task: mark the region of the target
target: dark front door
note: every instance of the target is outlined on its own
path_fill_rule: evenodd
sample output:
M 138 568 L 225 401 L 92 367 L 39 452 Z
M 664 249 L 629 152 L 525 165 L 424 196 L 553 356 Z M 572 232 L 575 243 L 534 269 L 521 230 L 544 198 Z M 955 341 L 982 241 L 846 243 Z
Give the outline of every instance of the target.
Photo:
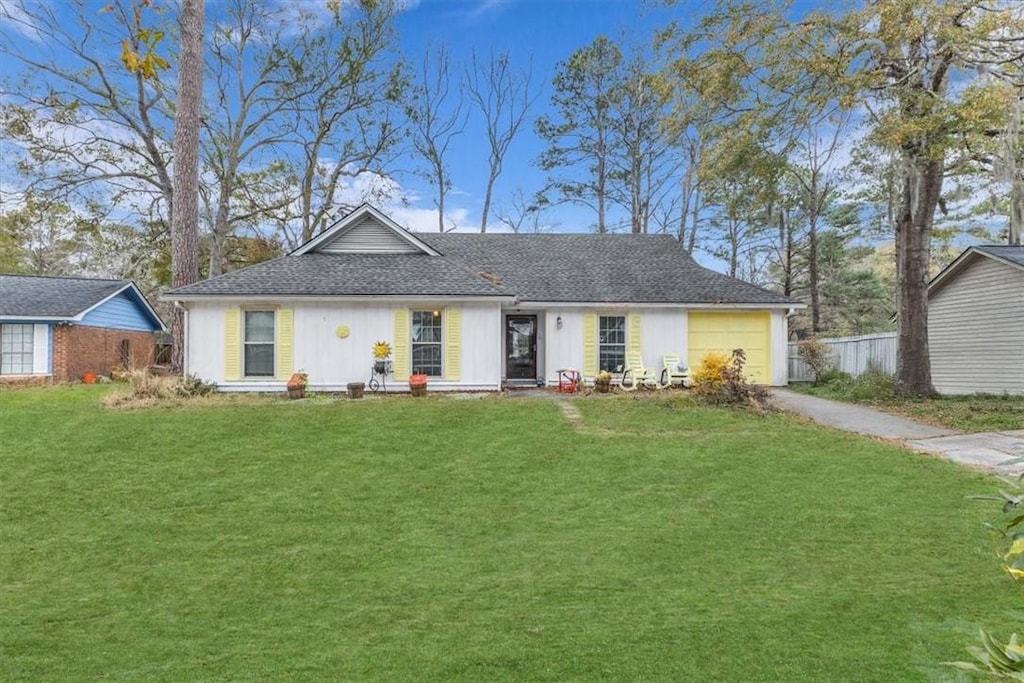
M 510 380 L 536 380 L 537 322 L 537 315 L 509 315 L 506 319 L 506 377 Z

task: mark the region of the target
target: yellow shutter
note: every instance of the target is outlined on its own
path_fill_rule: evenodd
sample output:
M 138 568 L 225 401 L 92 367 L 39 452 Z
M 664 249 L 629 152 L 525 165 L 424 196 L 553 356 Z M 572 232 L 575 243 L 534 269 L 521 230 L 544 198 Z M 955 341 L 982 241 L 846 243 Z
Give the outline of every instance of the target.
M 392 346 L 393 373 L 396 378 L 406 378 L 410 373 L 410 315 L 408 309 L 399 309 L 394 312 L 394 334 Z
M 598 369 L 598 316 L 593 313 L 585 313 L 583 316 L 583 376 L 592 377 L 596 376 Z
M 238 381 L 241 377 L 241 351 L 240 328 L 240 309 L 232 308 L 225 311 L 224 320 L 224 376 L 226 381 Z
M 294 372 L 294 311 L 290 309 L 278 309 L 276 315 L 277 331 L 276 358 L 277 376 L 279 380 L 287 381 Z
M 447 308 L 444 312 L 445 319 L 444 326 L 445 341 L 444 348 L 444 376 L 447 381 L 459 381 L 461 376 L 461 310 L 457 308 Z
M 642 344 L 641 315 L 634 313 L 627 315 L 627 346 L 630 353 L 642 355 Z

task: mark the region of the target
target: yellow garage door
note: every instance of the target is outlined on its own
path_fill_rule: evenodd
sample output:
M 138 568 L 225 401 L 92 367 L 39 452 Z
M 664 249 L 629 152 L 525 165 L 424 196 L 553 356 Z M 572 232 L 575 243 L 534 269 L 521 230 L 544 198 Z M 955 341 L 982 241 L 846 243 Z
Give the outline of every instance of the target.
M 688 318 L 688 362 L 691 367 L 696 367 L 705 355 L 713 351 L 731 355 L 732 349 L 741 348 L 745 351 L 747 362 L 745 368 L 747 376 L 754 382 L 760 384 L 770 384 L 771 377 L 770 316 L 769 312 L 690 312 Z

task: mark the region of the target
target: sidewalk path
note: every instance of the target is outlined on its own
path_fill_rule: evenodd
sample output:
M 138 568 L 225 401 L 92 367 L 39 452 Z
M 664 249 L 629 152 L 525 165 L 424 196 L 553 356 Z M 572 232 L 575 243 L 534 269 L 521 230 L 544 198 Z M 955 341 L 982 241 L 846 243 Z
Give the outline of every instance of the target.
M 866 407 L 807 395 L 784 389 L 773 389 L 773 401 L 781 409 L 801 415 L 813 421 L 842 430 L 880 438 L 898 441 L 912 450 L 935 455 L 970 466 L 1006 475 L 1018 474 L 1024 470 L 1024 463 L 1006 465 L 1006 460 L 1024 456 L 1024 430 L 966 434 L 953 429 L 935 427 Z

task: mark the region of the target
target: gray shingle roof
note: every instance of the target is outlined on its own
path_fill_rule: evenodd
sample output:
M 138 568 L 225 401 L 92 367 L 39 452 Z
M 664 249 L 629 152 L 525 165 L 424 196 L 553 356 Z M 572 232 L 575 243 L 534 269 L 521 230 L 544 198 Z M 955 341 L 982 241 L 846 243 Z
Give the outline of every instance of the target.
M 0 315 L 51 318 L 60 319 L 74 317 L 110 296 L 131 283 L 124 280 L 116 280 L 10 275 L 0 275 Z
M 668 235 L 594 234 L 486 235 L 449 233 L 418 235 L 422 240 L 447 256 L 458 258 L 473 269 L 492 271 L 522 300 L 561 302 L 725 303 L 795 303 L 783 296 L 699 266 L 677 240 Z
M 975 250 L 1010 261 L 1020 266 L 1024 267 L 1024 247 L 1020 246 L 1000 245 L 979 245 L 974 247 Z
M 417 254 L 328 254 L 311 253 L 298 256 L 287 256 L 228 273 L 216 278 L 173 290 L 167 295 L 209 295 L 356 296 L 423 295 L 446 296 L 508 296 L 509 292 L 472 272 L 455 259 Z
M 418 238 L 440 252 L 442 256 L 386 254 L 310 254 L 287 256 L 169 292 L 166 296 L 275 296 L 314 295 L 513 296 L 525 301 L 618 303 L 727 303 L 788 305 L 797 302 L 780 295 L 699 266 L 671 236 L 567 234 L 518 235 L 506 234 L 415 233 Z

